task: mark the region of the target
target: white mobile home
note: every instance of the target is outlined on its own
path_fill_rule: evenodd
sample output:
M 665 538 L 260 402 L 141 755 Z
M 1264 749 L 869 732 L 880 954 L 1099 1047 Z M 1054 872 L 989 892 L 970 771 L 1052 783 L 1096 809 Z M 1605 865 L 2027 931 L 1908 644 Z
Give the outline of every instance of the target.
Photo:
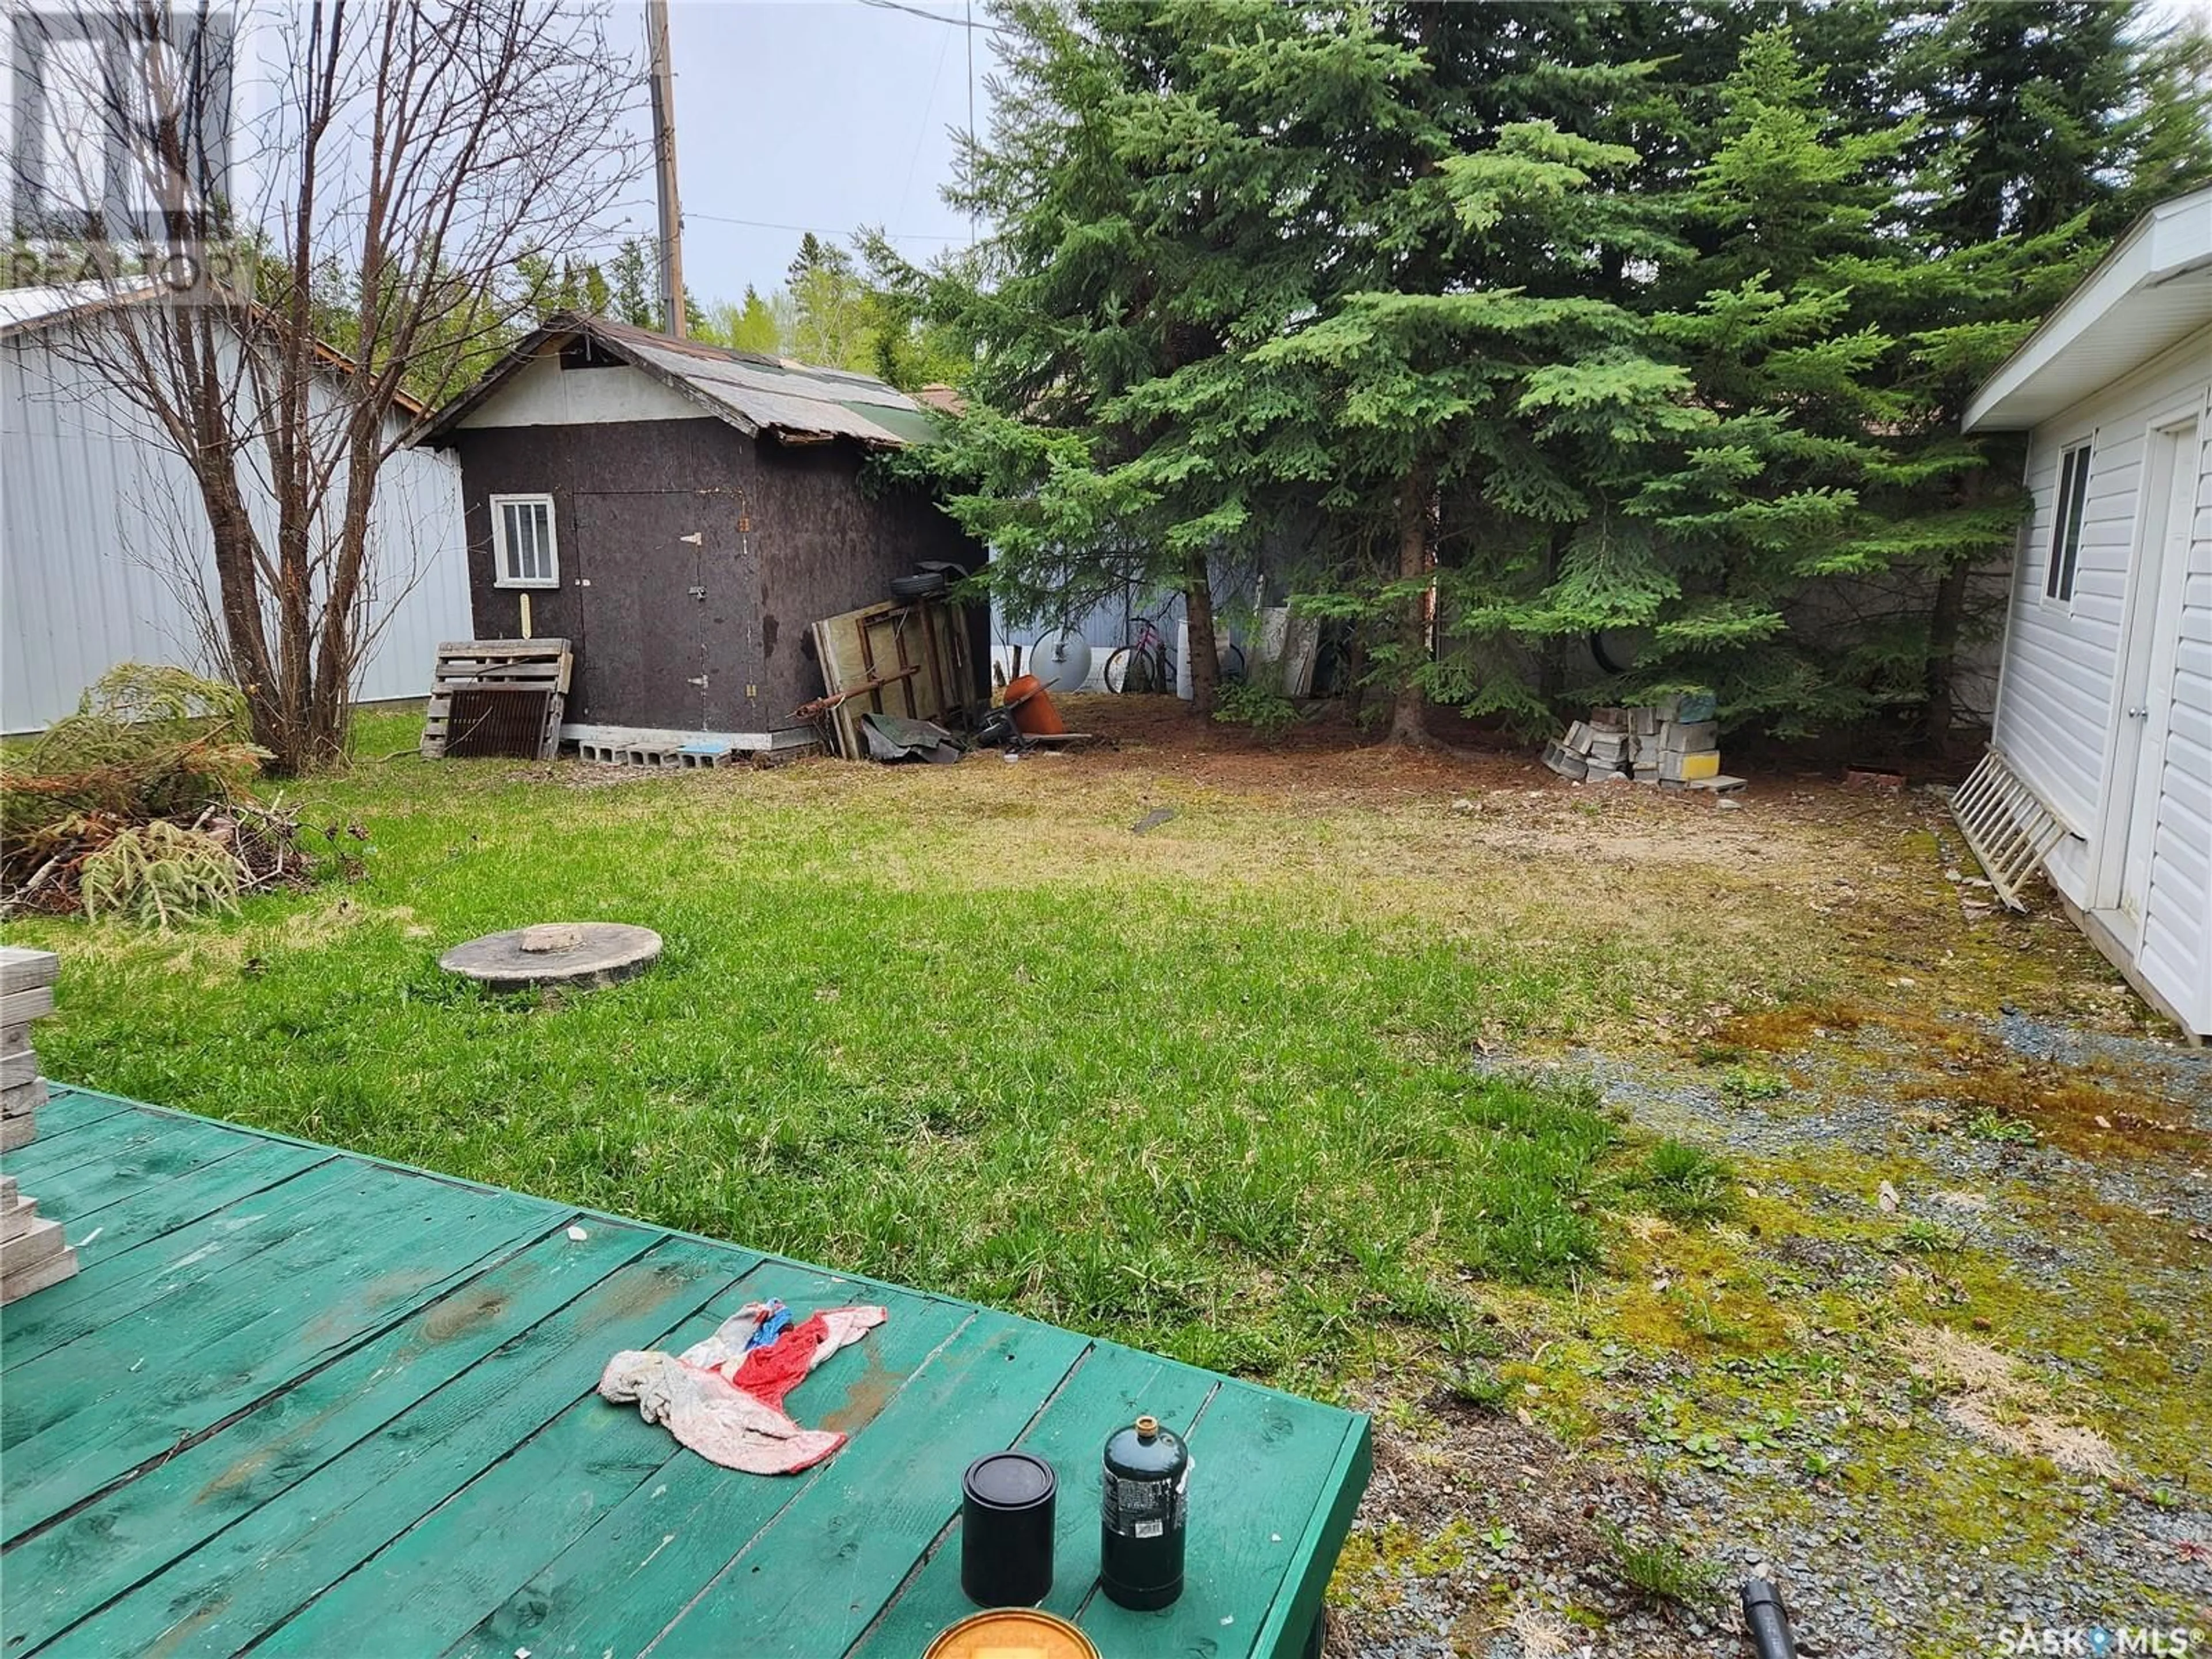
M 1973 397 L 1966 430 L 2029 430 L 2027 483 L 2035 505 L 2015 563 L 1994 721 L 1994 750 L 2063 830 L 2044 867 L 2070 913 L 2143 994 L 2199 1041 L 2212 1034 L 2212 188 L 2166 203 L 2146 216 Z
M 61 331 L 92 326 L 113 295 L 98 283 L 0 291 L 0 731 L 35 731 L 73 708 L 85 686 L 120 661 L 167 663 L 207 672 L 194 594 L 215 592 L 211 538 L 199 491 L 186 465 L 155 432 L 147 416 L 84 359 L 82 335 L 73 349 Z M 355 690 L 362 702 L 427 695 L 437 644 L 470 635 L 470 603 L 458 467 L 430 450 L 403 450 L 383 467 L 373 513 L 373 611 L 384 621 Z

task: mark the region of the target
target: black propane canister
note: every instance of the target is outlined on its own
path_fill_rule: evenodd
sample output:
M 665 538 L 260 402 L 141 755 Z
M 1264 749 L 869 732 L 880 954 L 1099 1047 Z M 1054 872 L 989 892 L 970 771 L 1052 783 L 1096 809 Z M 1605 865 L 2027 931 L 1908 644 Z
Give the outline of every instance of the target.
M 969 1600 L 986 1608 L 1034 1607 L 1048 1595 L 1052 1586 L 1056 1482 L 1050 1466 L 1036 1455 L 1011 1450 L 989 1454 L 974 1461 L 964 1474 L 961 1548 L 961 1583 Z
M 1100 1586 L 1112 1601 L 1132 1610 L 1149 1610 L 1167 1607 L 1181 1595 L 1184 1575 L 1188 1491 L 1192 1460 L 1182 1440 L 1147 1414 L 1109 1437 L 1103 1452 Z

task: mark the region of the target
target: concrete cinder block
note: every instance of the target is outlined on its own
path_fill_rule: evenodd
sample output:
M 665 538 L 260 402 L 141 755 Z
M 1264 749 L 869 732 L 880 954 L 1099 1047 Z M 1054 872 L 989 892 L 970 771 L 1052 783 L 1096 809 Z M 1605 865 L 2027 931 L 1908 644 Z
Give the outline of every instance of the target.
M 1544 765 L 1564 777 L 1578 780 L 1586 776 L 1588 767 L 1586 761 L 1559 742 L 1547 744 L 1543 757 Z
M 28 1144 L 35 1136 L 35 1118 L 31 1114 L 15 1117 L 0 1117 L 0 1152 L 13 1151 Z
M 1717 722 L 1705 720 L 1695 722 L 1672 721 L 1664 726 L 1660 735 L 1660 748 L 1663 754 L 1686 754 L 1717 750 Z
M 35 1077 L 28 1082 L 9 1086 L 0 1091 L 0 1117 L 27 1116 L 46 1103 L 48 1097 L 46 1085 L 43 1079 Z
M 1717 750 L 1705 750 L 1686 754 L 1666 754 L 1662 757 L 1660 776 L 1663 781 L 1686 782 L 1716 776 L 1719 775 L 1720 757 Z

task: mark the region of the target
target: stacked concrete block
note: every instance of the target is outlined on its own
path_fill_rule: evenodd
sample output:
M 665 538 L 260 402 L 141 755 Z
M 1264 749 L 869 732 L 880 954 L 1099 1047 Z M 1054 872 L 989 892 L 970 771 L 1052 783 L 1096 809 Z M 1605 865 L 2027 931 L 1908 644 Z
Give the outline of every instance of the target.
M 58 960 L 52 953 L 14 947 L 0 947 L 0 1152 L 21 1147 L 35 1137 L 35 1114 L 47 1098 L 30 1035 L 31 1022 L 52 1012 Z M 38 1218 L 35 1201 L 20 1194 L 15 1177 L 0 1173 L 0 1304 L 69 1278 L 78 1269 L 75 1251 L 65 1245 L 60 1223 Z
M 1568 778 L 1607 781 L 1630 778 L 1640 782 L 1724 791 L 1741 787 L 1742 780 L 1721 775 L 1713 699 L 1709 693 L 1692 696 L 1671 696 L 1651 706 L 1595 708 L 1586 720 L 1573 721 L 1561 738 L 1547 744 L 1543 761 L 1551 769 Z

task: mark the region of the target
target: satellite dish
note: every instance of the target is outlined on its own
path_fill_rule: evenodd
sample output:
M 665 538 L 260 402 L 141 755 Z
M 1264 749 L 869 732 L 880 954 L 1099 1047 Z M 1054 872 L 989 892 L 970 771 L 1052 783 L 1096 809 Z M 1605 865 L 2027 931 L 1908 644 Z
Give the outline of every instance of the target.
M 1030 652 L 1029 669 L 1049 691 L 1062 693 L 1078 692 L 1090 678 L 1091 668 L 1091 647 L 1079 631 L 1070 629 L 1042 636 Z

